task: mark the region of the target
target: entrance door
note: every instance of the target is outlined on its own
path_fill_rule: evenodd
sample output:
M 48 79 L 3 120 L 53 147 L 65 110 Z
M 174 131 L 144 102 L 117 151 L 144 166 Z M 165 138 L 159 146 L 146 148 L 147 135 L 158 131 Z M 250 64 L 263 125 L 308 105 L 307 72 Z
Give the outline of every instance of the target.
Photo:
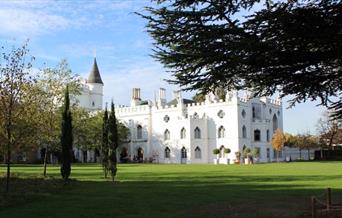
M 186 164 L 187 162 L 187 152 L 185 147 L 184 146 L 181 150 L 181 162 L 182 164 Z
M 138 155 L 137 153 L 138 161 L 139 162 L 143 162 L 144 154 L 143 155 L 144 152 L 142 148 L 140 146 L 138 149 Z
M 270 162 L 270 149 L 268 147 L 266 151 L 267 151 L 266 158 L 267 156 L 267 162 Z

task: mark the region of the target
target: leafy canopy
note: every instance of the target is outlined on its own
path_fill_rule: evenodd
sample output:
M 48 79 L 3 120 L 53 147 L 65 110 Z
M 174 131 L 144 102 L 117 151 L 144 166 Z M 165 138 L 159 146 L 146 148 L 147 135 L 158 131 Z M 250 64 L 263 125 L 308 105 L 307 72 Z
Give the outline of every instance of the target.
M 168 82 L 180 85 L 186 90 L 199 90 L 204 93 L 211 91 L 217 87 L 223 87 L 229 89 L 250 89 L 257 95 L 271 95 L 278 92 L 283 96 L 288 95 L 294 96 L 290 105 L 307 100 L 320 100 L 320 104 L 333 108 L 335 112 L 335 118 L 342 118 L 342 99 L 341 95 L 342 73 L 342 21 L 342 4 L 339 0 L 276 1 L 242 0 L 238 1 L 224 0 L 153 0 L 156 4 L 152 7 L 146 7 L 146 14 L 139 14 L 148 21 L 147 30 L 153 38 L 155 46 L 153 56 L 171 71 L 174 78 Z

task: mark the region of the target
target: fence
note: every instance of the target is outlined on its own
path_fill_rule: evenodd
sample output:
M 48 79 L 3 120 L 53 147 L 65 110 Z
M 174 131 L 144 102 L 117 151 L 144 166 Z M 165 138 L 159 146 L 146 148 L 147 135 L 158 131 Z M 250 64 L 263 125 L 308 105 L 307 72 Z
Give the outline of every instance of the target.
M 338 218 L 342 218 L 342 204 L 336 204 L 332 203 L 331 194 L 331 188 L 327 188 L 326 192 L 319 196 L 312 196 L 311 198 L 312 212 L 312 218 Z M 324 200 L 319 200 L 322 199 Z

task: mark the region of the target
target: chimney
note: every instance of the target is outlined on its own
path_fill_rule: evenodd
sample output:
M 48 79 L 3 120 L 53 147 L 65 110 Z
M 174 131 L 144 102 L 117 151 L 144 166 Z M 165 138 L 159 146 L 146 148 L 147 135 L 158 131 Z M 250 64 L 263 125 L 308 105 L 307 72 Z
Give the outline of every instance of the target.
M 132 89 L 132 93 L 131 106 L 133 107 L 139 105 L 140 105 L 141 101 L 140 90 L 140 88 L 134 88 Z
M 158 106 L 164 106 L 166 103 L 165 89 L 164 88 L 160 88 L 159 91 Z
M 132 91 L 132 100 L 141 100 L 140 95 L 140 88 L 133 88 Z

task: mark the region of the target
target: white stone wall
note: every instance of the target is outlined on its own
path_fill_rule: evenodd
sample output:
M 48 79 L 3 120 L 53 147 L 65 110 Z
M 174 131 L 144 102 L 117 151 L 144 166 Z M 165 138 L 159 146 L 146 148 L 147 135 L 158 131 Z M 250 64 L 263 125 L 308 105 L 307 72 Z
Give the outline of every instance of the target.
M 149 102 L 149 104 L 143 106 L 121 107 L 116 109 L 116 116 L 127 125 L 131 132 L 130 141 L 126 146 L 132 159 L 134 155 L 137 155 L 138 148 L 144 149 L 144 159 L 151 158 L 160 163 L 212 163 L 215 156 L 212 152 L 214 148 L 219 148 L 222 146 L 231 150 L 231 154 L 226 154 L 220 159 L 230 159 L 231 164 L 235 158 L 235 152 L 242 151 L 243 144 L 250 148 L 259 147 L 261 150 L 260 162 L 266 162 L 274 160 L 271 142 L 273 131 L 273 116 L 276 114 L 278 121 L 277 127 L 282 129 L 282 110 L 280 101 L 272 101 L 269 99 L 242 99 L 235 95 L 231 95 L 226 101 L 220 101 L 208 98 L 205 102 L 198 104 L 191 104 L 185 105 L 181 104 L 169 106 Z M 141 125 L 143 129 L 143 135 L 142 139 L 137 139 L 137 125 Z M 261 137 L 260 141 L 254 141 L 254 130 L 261 130 Z M 252 107 L 258 105 L 260 114 L 254 119 Z M 222 125 L 225 130 L 224 137 L 218 138 L 218 130 Z M 194 130 L 198 127 L 201 132 L 201 139 L 195 139 Z M 200 148 L 201 154 L 201 158 L 195 158 L 195 148 Z M 165 158 L 165 148 L 167 147 L 171 150 L 170 158 Z M 181 150 L 184 146 L 186 150 L 186 159 L 181 159 Z M 186 128 L 186 137 L 181 140 L 181 129 Z M 169 130 L 170 138 L 165 141 L 164 137 L 165 130 Z M 247 137 L 244 138 L 242 132 L 242 126 L 246 127 Z M 266 137 L 267 130 L 269 130 L 269 141 Z M 269 158 L 267 158 L 267 149 L 269 149 Z M 245 117 L 241 116 L 244 109 Z M 165 116 L 169 118 L 165 122 Z M 219 113 L 225 114 L 220 117 Z
M 101 110 L 103 107 L 103 85 L 101 84 L 89 83 L 83 82 L 82 85 L 81 95 L 77 96 L 77 101 L 80 106 L 81 107 L 91 111 L 97 110 Z

